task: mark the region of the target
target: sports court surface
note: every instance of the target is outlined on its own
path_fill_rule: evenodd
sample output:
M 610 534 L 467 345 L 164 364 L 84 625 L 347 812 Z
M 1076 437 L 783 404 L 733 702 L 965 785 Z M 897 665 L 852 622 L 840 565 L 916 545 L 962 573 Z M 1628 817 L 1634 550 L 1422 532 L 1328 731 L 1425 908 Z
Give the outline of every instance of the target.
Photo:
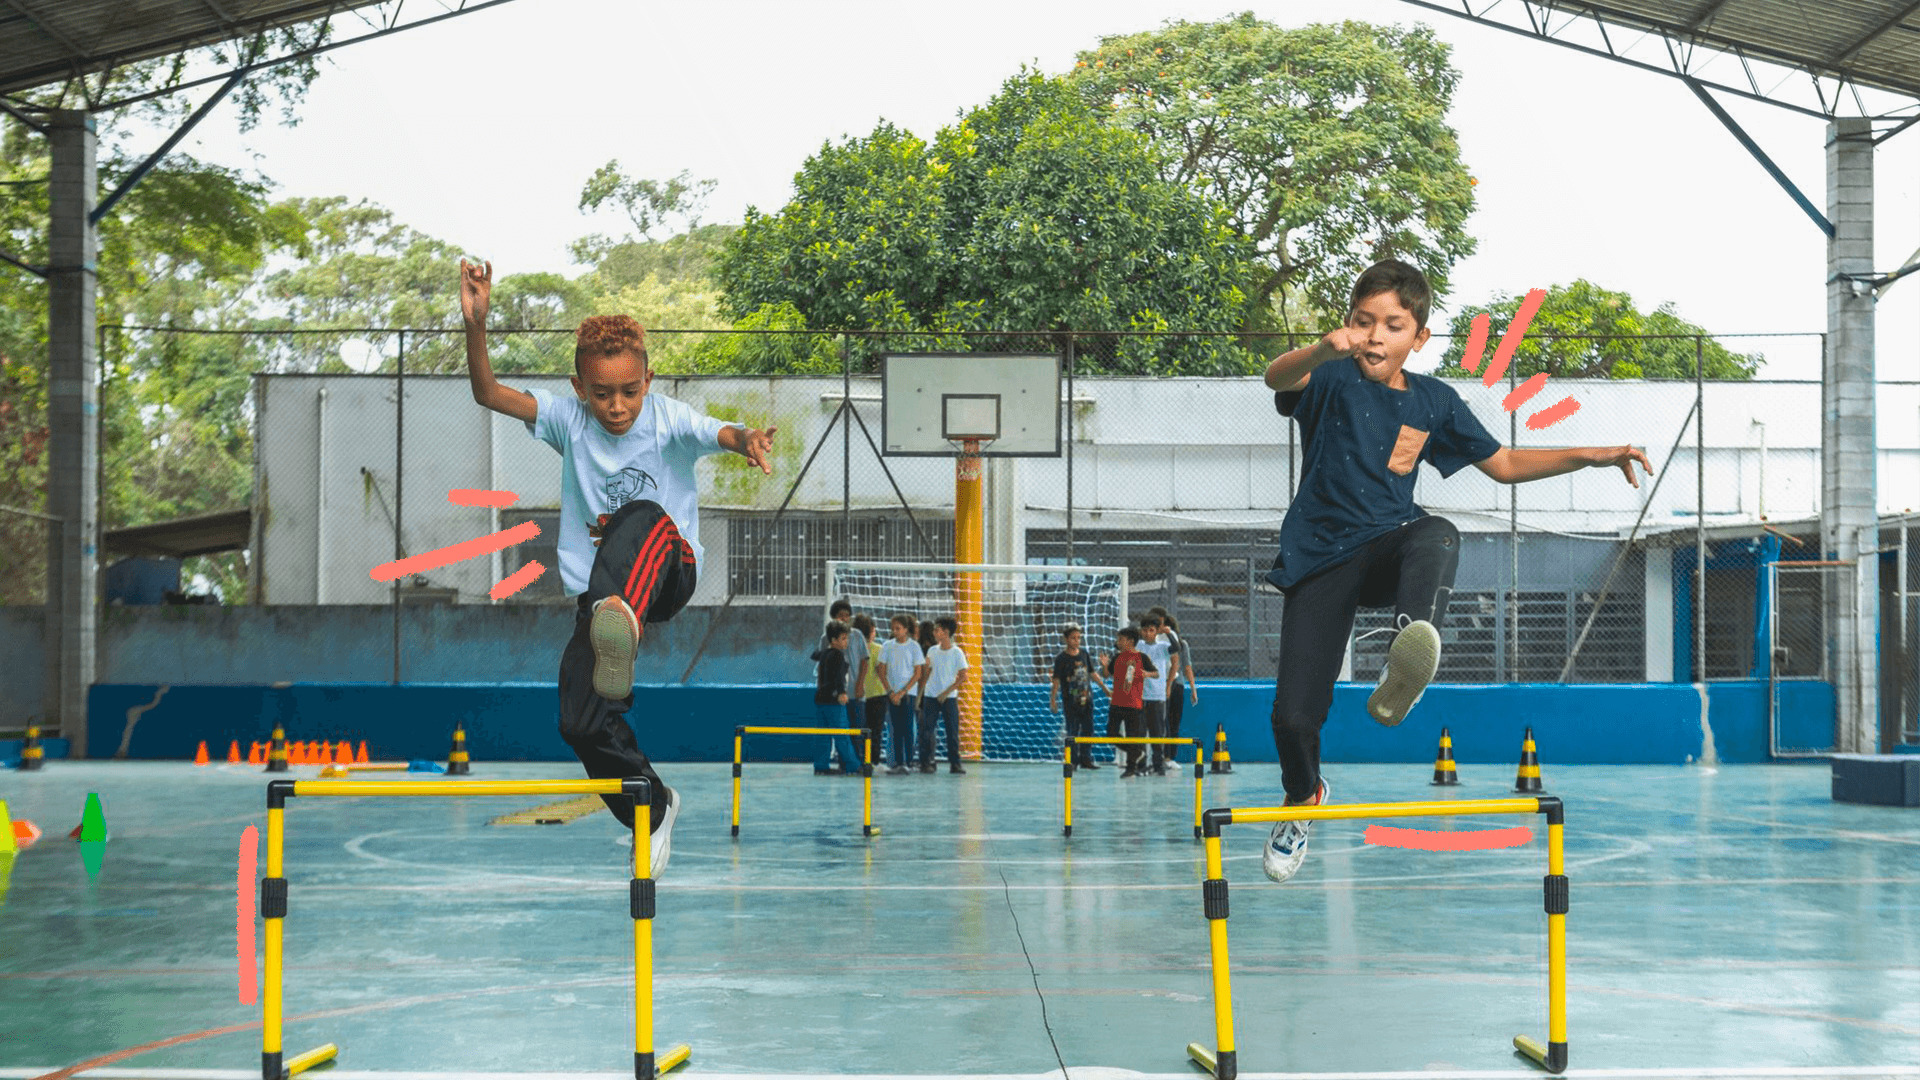
M 685 801 L 654 924 L 658 1045 L 693 1044 L 683 1075 L 1157 1075 L 1202 1077 L 1183 1049 L 1213 1036 L 1201 848 L 1192 838 L 1192 779 L 1120 779 L 1113 768 L 1076 776 L 1074 837 L 1062 839 L 1060 770 L 1052 765 L 970 765 L 970 776 L 875 776 L 876 838 L 860 837 L 860 781 L 811 775 L 806 765 L 748 765 L 741 837 L 729 839 L 727 765 L 666 765 Z M 1920 836 L 1903 810 L 1831 802 L 1827 768 L 1816 766 L 1546 768 L 1547 790 L 1566 802 L 1571 1076 L 1920 1076 Z M 631 926 L 626 909 L 628 836 L 604 810 L 561 826 L 489 826 L 490 818 L 550 799 L 291 800 L 288 811 L 287 1052 L 338 1042 L 334 1076 L 632 1075 Z M 15 860 L 0 920 L 0 1077 L 257 1077 L 260 1010 L 238 1003 L 235 914 L 239 839 L 246 825 L 264 826 L 264 778 L 256 767 L 64 761 L 6 779 L 8 805 L 48 834 Z M 1535 838 L 1523 848 L 1433 853 L 1367 845 L 1362 820 L 1318 823 L 1306 868 L 1288 885 L 1267 884 L 1257 862 L 1265 825 L 1226 829 L 1234 999 L 1242 1075 L 1493 1077 L 1537 1075 L 1509 1040 L 1545 1030 L 1544 834 L 1537 819 L 1396 821 L 1436 829 L 1530 825 Z M 1335 802 L 1505 797 L 1511 770 L 1464 766 L 1460 788 L 1436 790 L 1416 765 L 1330 765 Z M 1248 764 L 1206 781 L 1208 806 L 1276 803 L 1277 765 Z M 100 793 L 111 836 L 95 883 L 67 838 L 89 791 Z M 577 778 L 565 764 L 480 764 L 475 779 Z

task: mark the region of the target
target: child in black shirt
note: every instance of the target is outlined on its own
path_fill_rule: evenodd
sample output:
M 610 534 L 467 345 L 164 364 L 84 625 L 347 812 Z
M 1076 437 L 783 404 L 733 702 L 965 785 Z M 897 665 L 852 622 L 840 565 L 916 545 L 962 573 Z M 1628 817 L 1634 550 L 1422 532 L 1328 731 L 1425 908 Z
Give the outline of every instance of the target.
M 1326 720 L 1357 606 L 1393 606 L 1397 623 L 1385 670 L 1366 707 L 1381 724 L 1398 725 L 1421 696 L 1438 665 L 1442 621 L 1458 562 L 1459 534 L 1453 525 L 1412 503 L 1416 466 L 1425 460 L 1446 477 L 1471 464 L 1496 481 L 1510 485 L 1593 467 L 1618 467 L 1637 488 L 1636 463 L 1651 472 L 1647 455 L 1632 446 L 1526 450 L 1502 448 L 1471 413 L 1453 388 L 1438 379 L 1402 371 L 1408 355 L 1425 345 L 1432 290 L 1421 271 L 1403 262 L 1388 259 L 1367 269 L 1354 284 L 1347 323 L 1311 345 L 1285 353 L 1270 364 L 1264 377 L 1280 413 L 1300 423 L 1305 472 L 1283 522 L 1275 568 L 1266 578 L 1286 595 L 1272 723 L 1288 805 L 1324 803 L 1329 789 L 1319 770 L 1320 730 Z M 1277 822 L 1263 854 L 1263 870 L 1276 882 L 1292 877 L 1305 857 L 1309 822 Z
M 1050 710 L 1054 712 L 1065 710 L 1065 733 L 1067 737 L 1094 736 L 1093 723 L 1092 685 L 1099 684 L 1104 691 L 1105 683 L 1091 655 L 1081 648 L 1082 628 L 1073 622 L 1063 628 L 1064 649 L 1054 659 L 1051 678 Z M 1077 768 L 1094 769 L 1100 768 L 1092 759 L 1092 746 L 1080 744 L 1075 747 L 1074 757 Z
M 846 705 L 848 698 L 848 665 L 845 653 L 850 637 L 849 625 L 838 620 L 827 623 L 823 647 L 811 655 L 818 665 L 814 702 L 816 707 L 816 726 L 824 728 L 844 728 L 849 726 Z M 820 736 L 814 767 L 814 775 L 830 775 L 830 755 L 837 746 L 845 774 L 859 775 L 861 758 L 854 753 L 851 740 L 848 735 Z

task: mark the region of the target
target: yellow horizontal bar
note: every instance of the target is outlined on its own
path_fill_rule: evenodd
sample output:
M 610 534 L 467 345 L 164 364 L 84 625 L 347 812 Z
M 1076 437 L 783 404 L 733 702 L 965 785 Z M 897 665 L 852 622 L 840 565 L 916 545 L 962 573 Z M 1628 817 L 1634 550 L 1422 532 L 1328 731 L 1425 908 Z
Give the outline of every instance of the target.
M 656 1074 L 663 1074 L 684 1063 L 689 1059 L 691 1051 L 689 1044 L 679 1044 L 656 1057 L 655 1064 Z
M 1539 812 L 1539 800 L 1531 798 L 1364 804 L 1338 804 L 1326 806 L 1290 806 L 1263 808 L 1231 808 L 1232 824 L 1275 822 L 1291 820 L 1319 820 L 1501 814 L 1529 814 Z
M 328 1043 L 299 1055 L 287 1062 L 285 1068 L 289 1077 L 299 1074 L 334 1059 L 339 1052 L 336 1044 Z
M 1512 1039 L 1513 1047 L 1542 1066 L 1546 1065 L 1548 1053 L 1547 1048 L 1534 1039 L 1524 1035 L 1517 1035 Z
M 860 728 L 777 727 L 750 726 L 743 729 L 745 733 L 752 734 L 774 733 L 779 734 L 844 735 L 867 735 L 867 729 Z
M 494 781 L 475 781 L 456 779 L 427 781 L 321 780 L 293 782 L 295 796 L 342 796 L 351 797 L 430 796 L 565 795 L 619 794 L 622 789 L 622 781 L 617 779 Z
M 1098 745 L 1102 744 L 1115 745 L 1164 744 L 1198 745 L 1200 740 L 1191 738 L 1177 737 L 1070 737 L 1068 741 L 1075 744 Z

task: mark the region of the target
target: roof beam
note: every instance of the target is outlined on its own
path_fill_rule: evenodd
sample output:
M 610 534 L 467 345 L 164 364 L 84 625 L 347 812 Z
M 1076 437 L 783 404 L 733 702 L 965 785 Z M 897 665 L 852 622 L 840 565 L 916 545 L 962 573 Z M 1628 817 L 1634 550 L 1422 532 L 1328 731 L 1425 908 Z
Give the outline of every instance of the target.
M 1703 10 L 1688 23 L 1686 28 L 1689 32 L 1697 33 L 1710 24 L 1721 8 L 1725 6 L 1727 0 L 1713 0 Z
M 1728 130 L 1822 231 L 1830 239 L 1836 235 L 1836 227 L 1786 175 L 1783 171 L 1708 92 L 1698 80 L 1688 77 L 1683 80 L 1709 110 Z
M 5 0 L 6 4 L 25 17 L 39 32 L 62 46 L 73 54 L 72 58 L 78 60 L 87 58 L 87 51 L 67 36 L 47 24 L 43 16 L 26 6 L 24 0 Z
M 1920 0 L 1916 0 L 1904 9 L 1858 39 L 1831 59 L 1830 63 L 1836 67 L 1844 66 L 1863 48 L 1889 31 L 1897 27 L 1908 18 L 1920 11 Z

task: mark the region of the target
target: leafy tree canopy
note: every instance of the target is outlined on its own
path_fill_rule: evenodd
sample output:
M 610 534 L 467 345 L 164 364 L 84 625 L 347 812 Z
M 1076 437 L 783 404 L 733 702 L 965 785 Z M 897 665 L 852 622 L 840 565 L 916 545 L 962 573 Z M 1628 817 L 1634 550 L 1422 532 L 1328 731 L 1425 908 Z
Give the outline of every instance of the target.
M 1157 30 L 1101 38 L 1100 47 L 1080 53 L 1069 77 L 1072 85 L 1117 125 L 1146 135 L 1160 152 L 1156 159 L 1162 179 L 1198 187 L 1226 207 L 1232 226 L 1253 246 L 1260 271 L 1249 283 L 1249 328 L 1271 326 L 1279 297 L 1304 304 L 1319 323 L 1344 317 L 1351 283 L 1368 264 L 1391 255 L 1420 266 L 1443 296 L 1451 267 L 1475 248 L 1464 226 L 1474 202 L 1472 184 L 1446 116 L 1459 76 L 1449 61 L 1449 47 L 1425 27 L 1376 26 L 1353 21 L 1285 29 L 1244 14 L 1210 23 L 1174 21 Z
M 812 330 L 883 328 L 915 331 L 1114 329 L 1238 330 L 1254 268 L 1246 243 L 1228 227 L 1223 210 L 1198 192 L 1161 176 L 1161 163 L 1144 136 L 1106 123 L 1066 81 L 1026 71 L 1005 82 L 995 97 L 926 141 L 883 122 L 870 135 L 823 146 L 796 175 L 794 197 L 774 215 L 749 208 L 745 223 L 723 248 L 716 270 L 724 313 L 736 319 L 785 304 L 792 307 Z M 1115 341 L 1107 359 L 1120 370 L 1242 370 L 1252 361 L 1225 338 L 1147 342 L 1122 338 Z
M 1550 287 L 1513 358 L 1511 370 L 1522 378 L 1541 372 L 1572 378 L 1655 379 L 1693 379 L 1696 365 L 1696 336 L 1704 337 L 1709 331 L 1679 315 L 1670 301 L 1647 313 L 1638 309 L 1628 293 L 1605 289 L 1582 278 L 1571 283 Z M 1490 357 L 1506 326 L 1510 325 L 1524 297 L 1499 293 L 1487 303 L 1454 315 L 1447 330 L 1452 336 L 1437 376 L 1468 377 L 1461 361 L 1475 315 L 1490 313 L 1490 332 L 1485 356 Z M 1737 353 L 1706 337 L 1699 356 L 1707 379 L 1744 380 L 1753 378 L 1765 361 L 1762 353 Z

